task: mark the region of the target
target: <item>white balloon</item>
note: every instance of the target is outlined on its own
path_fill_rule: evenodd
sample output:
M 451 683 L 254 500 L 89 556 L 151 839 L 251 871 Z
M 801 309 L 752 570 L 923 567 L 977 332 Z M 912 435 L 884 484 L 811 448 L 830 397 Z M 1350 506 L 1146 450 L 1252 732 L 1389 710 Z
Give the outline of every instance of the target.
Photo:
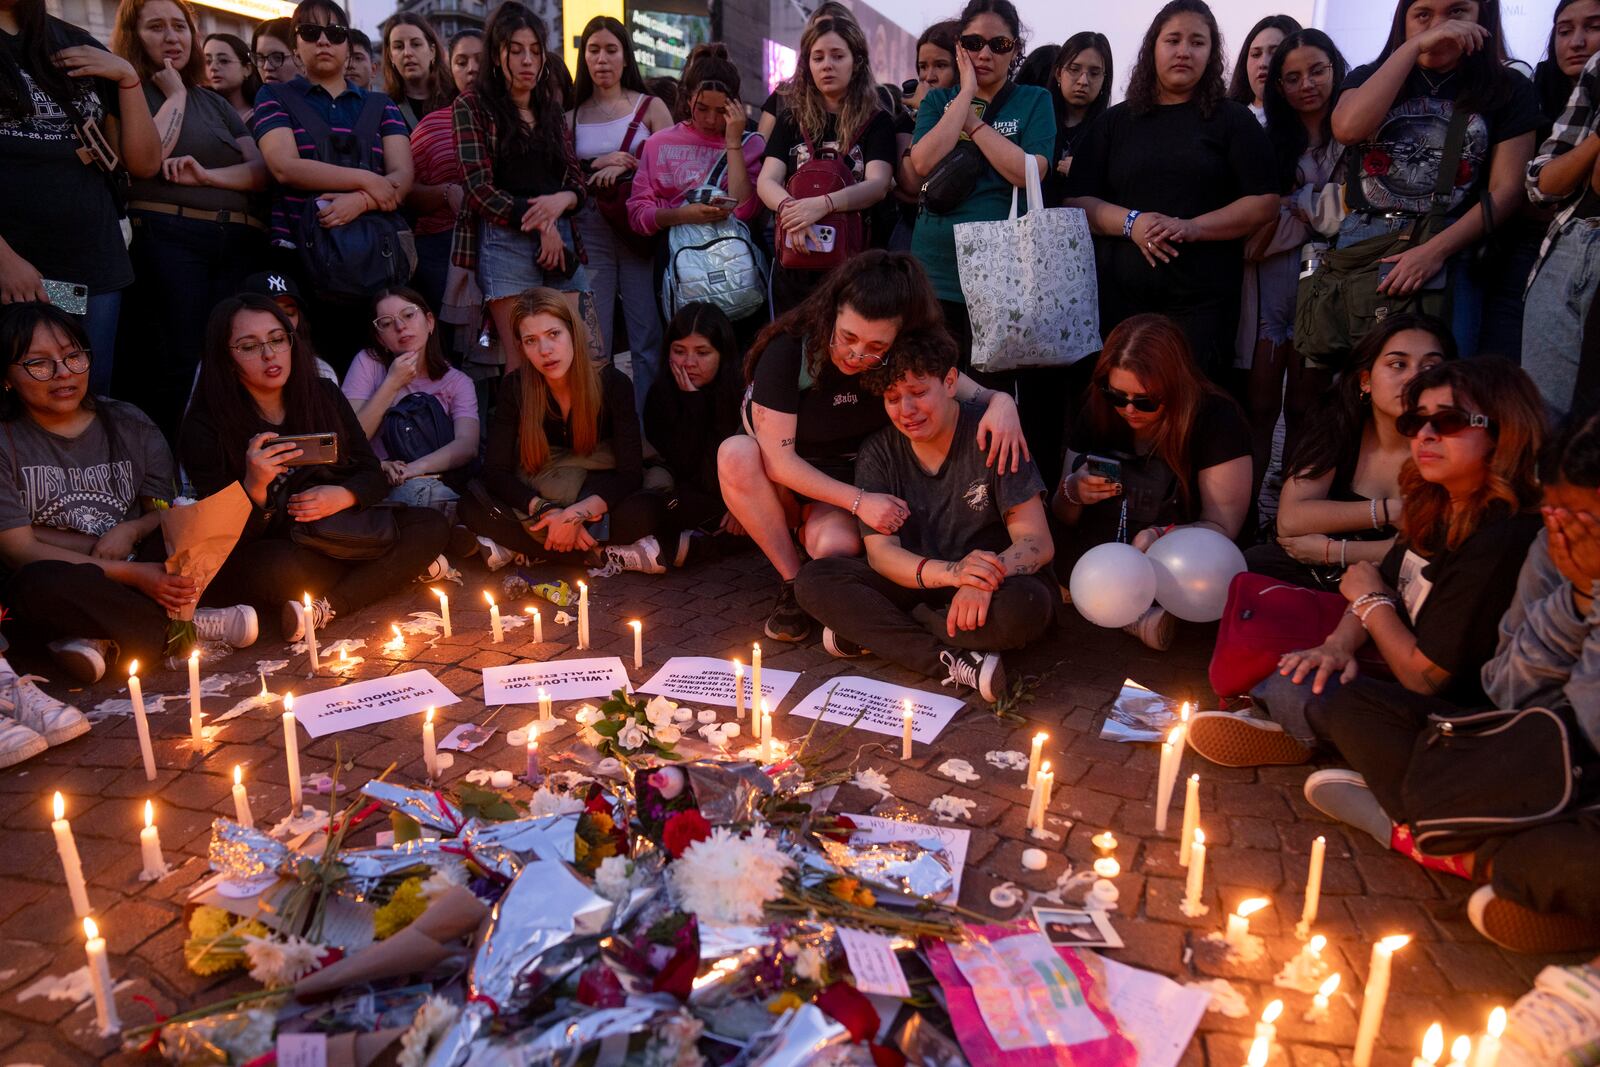
M 1157 577 L 1146 555 L 1130 545 L 1112 542 L 1096 546 L 1085 553 L 1076 564 L 1068 582 L 1074 607 L 1090 622 L 1109 628 L 1119 628 L 1135 621 L 1151 606 L 1157 591 Z
M 1229 586 L 1233 577 L 1248 568 L 1244 556 L 1236 545 L 1220 533 L 1206 528 L 1186 527 L 1172 532 L 1157 540 L 1146 555 L 1153 566 L 1157 580 L 1156 601 L 1178 618 L 1193 622 L 1212 622 L 1221 618 L 1224 613 Z

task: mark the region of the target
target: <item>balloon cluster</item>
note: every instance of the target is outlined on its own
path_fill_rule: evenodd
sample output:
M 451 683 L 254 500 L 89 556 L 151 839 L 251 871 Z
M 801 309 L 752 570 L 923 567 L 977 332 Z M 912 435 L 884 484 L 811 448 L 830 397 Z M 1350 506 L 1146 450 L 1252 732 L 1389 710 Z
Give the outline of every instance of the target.
M 1114 542 L 1099 545 L 1084 553 L 1074 568 L 1068 584 L 1073 604 L 1088 621 L 1110 629 L 1130 625 L 1156 602 L 1180 619 L 1193 622 L 1211 622 L 1222 618 L 1232 577 L 1246 570 L 1245 558 L 1237 546 L 1220 533 L 1200 526 L 1177 529 L 1157 540 L 1147 553 L 1130 545 Z

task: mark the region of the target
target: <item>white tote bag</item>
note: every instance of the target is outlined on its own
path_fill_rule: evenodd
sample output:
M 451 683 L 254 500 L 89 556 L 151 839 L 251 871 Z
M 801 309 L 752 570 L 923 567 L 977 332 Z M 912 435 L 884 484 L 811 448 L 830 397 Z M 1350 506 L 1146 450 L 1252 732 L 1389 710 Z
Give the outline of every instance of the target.
M 1066 366 L 1101 349 L 1094 247 L 1084 210 L 1072 208 L 1044 209 L 1038 170 L 1031 159 L 1026 167 L 1027 214 L 1019 218 L 1016 187 L 1008 220 L 956 224 L 954 231 L 959 276 L 971 323 L 973 369 L 993 372 L 1028 367 Z

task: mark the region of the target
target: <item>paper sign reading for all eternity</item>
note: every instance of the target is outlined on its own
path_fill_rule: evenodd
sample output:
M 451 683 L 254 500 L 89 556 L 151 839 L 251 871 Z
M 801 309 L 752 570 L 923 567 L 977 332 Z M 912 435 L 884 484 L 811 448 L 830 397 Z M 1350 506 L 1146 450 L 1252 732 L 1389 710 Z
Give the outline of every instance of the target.
M 913 709 L 913 740 L 920 744 L 932 743 L 965 703 L 960 698 L 921 691 L 870 678 L 854 676 L 840 676 L 827 681 L 807 695 L 789 714 L 807 718 L 817 718 L 826 703 L 828 709 L 821 721 L 832 724 L 851 724 L 869 731 L 899 737 L 903 734 L 903 702 L 910 699 Z
M 630 684 L 622 659 L 613 656 L 586 659 L 558 660 L 491 667 L 483 669 L 485 704 L 537 704 L 540 688 L 555 702 L 604 697 Z
M 732 661 L 708 657 L 674 657 L 661 667 L 649 681 L 639 688 L 640 693 L 660 694 L 681 702 L 732 707 L 736 706 L 735 676 Z M 762 674 L 762 695 L 772 710 L 777 710 L 800 676 L 799 672 L 764 667 Z M 751 669 L 746 663 L 741 681 L 746 709 L 755 706 L 753 697 Z
M 368 726 L 423 712 L 429 707 L 441 707 L 459 702 L 460 698 L 446 688 L 427 671 L 419 669 L 401 674 L 366 680 L 303 696 L 295 701 L 294 712 L 299 722 L 313 739 L 334 733 Z

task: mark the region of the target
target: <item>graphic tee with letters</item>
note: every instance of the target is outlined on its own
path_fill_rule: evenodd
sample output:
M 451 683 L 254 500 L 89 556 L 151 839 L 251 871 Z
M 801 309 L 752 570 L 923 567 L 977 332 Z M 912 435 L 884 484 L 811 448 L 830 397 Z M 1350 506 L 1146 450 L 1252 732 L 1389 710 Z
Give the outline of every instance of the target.
M 755 368 L 752 390 L 752 402 L 774 411 L 797 416 L 795 449 L 798 455 L 831 475 L 848 481 L 849 461 L 854 458 L 864 438 L 889 423 L 882 400 L 863 389 L 860 376 L 841 373 L 831 359 L 825 359 L 815 379 L 805 372 L 805 359 L 799 339 L 784 335 L 773 339 Z

